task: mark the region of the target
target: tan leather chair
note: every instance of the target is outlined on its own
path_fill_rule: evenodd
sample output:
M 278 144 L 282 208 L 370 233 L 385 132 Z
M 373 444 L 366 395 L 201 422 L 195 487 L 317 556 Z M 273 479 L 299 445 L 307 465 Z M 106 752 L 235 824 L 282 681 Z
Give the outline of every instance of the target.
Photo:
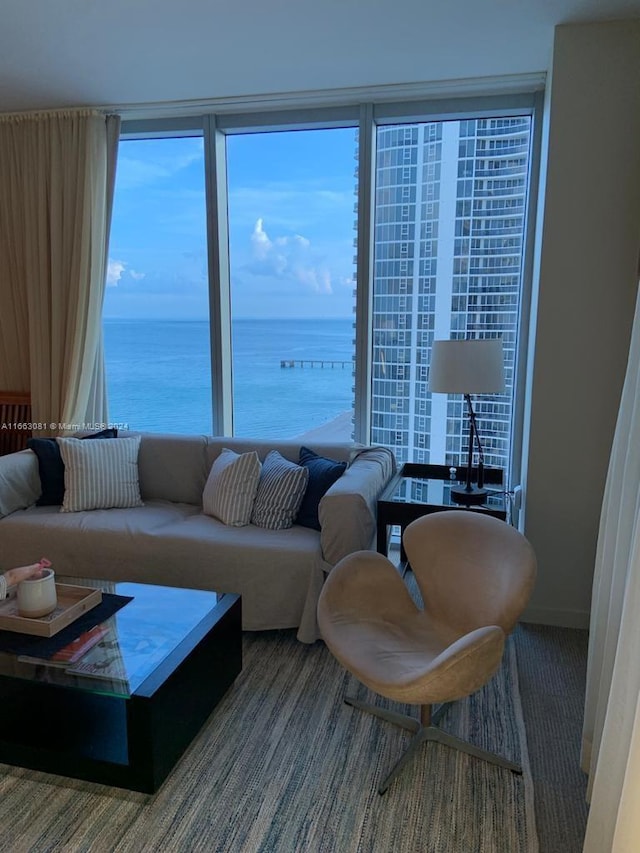
M 419 518 L 407 527 L 402 540 L 424 603 L 424 610 L 417 607 L 396 567 L 385 556 L 367 550 L 351 554 L 334 567 L 326 581 L 319 600 L 318 616 L 321 633 L 329 649 L 344 667 L 370 689 L 393 701 L 420 705 L 420 720 L 347 697 L 344 702 L 416 733 L 409 747 L 378 788 L 381 795 L 424 741 L 436 741 L 519 773 L 519 766 L 444 732 L 437 725 L 451 701 L 470 695 L 484 685 L 499 668 L 507 634 L 512 631 L 529 598 L 535 580 L 536 562 L 532 546 L 516 529 L 495 518 L 463 509 L 435 513 Z M 432 704 L 440 706 L 432 714 Z

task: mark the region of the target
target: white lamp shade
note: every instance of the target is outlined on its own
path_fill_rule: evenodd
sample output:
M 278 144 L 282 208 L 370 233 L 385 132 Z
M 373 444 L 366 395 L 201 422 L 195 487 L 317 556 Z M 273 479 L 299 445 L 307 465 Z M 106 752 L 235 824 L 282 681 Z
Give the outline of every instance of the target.
M 504 374 L 504 360 L 502 338 L 490 339 L 437 340 L 433 342 L 428 384 L 430 391 L 439 393 L 480 394 L 501 393 L 505 391 Z

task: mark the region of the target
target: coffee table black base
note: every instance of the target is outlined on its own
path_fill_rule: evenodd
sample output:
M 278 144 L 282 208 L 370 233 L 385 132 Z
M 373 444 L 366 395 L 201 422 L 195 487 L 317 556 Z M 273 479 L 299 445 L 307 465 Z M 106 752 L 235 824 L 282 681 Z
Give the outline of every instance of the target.
M 242 669 L 241 601 L 238 595 L 224 595 L 217 606 L 140 686 L 130 698 L 67 689 L 57 685 L 0 677 L 0 762 L 147 793 L 156 792 Z

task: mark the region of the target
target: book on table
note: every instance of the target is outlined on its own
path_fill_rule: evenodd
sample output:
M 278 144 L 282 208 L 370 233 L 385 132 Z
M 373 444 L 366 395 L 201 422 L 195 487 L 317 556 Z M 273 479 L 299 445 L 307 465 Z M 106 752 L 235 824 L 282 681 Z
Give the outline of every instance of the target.
M 117 640 L 106 640 L 96 645 L 83 655 L 81 659 L 65 669 L 66 673 L 73 675 L 78 675 L 87 677 L 105 679 L 118 682 L 128 682 L 127 671 Z
M 167 623 L 159 627 L 154 622 L 139 619 L 132 623 L 128 624 L 126 630 L 119 630 L 117 624 L 104 623 L 88 631 L 49 658 L 22 655 L 17 658 L 21 661 L 61 669 L 68 675 L 107 680 L 123 684 L 134 678 L 142 681 L 175 648 L 176 634 Z
M 71 664 L 78 662 L 81 658 L 107 634 L 109 629 L 104 625 L 97 625 L 83 633 L 70 643 L 57 651 L 49 658 L 38 657 L 25 654 L 17 656 L 19 661 L 61 668 L 66 668 Z
M 18 655 L 18 661 L 54 668 L 71 675 L 102 679 L 124 683 L 128 681 L 127 673 L 116 633 L 107 625 L 98 625 L 55 653 L 51 658 L 43 658 L 27 655 Z

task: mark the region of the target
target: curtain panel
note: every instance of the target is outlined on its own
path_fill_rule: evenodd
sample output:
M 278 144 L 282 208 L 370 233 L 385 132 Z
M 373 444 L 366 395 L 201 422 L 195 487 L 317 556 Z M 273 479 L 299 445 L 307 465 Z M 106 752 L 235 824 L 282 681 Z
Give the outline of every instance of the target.
M 589 775 L 589 798 L 591 802 L 584 848 L 585 853 L 632 853 L 637 850 L 640 836 L 640 816 L 637 805 L 640 800 L 640 667 L 637 662 L 640 646 L 640 468 L 640 295 L 637 302 L 628 363 L 614 439 L 603 503 L 594 574 L 582 755 L 582 767 Z
M 87 110 L 0 115 L 0 387 L 31 391 L 33 421 L 43 425 L 42 435 L 60 432 L 67 425 L 107 420 L 102 361 L 102 308 L 106 276 L 108 236 L 120 118 Z

